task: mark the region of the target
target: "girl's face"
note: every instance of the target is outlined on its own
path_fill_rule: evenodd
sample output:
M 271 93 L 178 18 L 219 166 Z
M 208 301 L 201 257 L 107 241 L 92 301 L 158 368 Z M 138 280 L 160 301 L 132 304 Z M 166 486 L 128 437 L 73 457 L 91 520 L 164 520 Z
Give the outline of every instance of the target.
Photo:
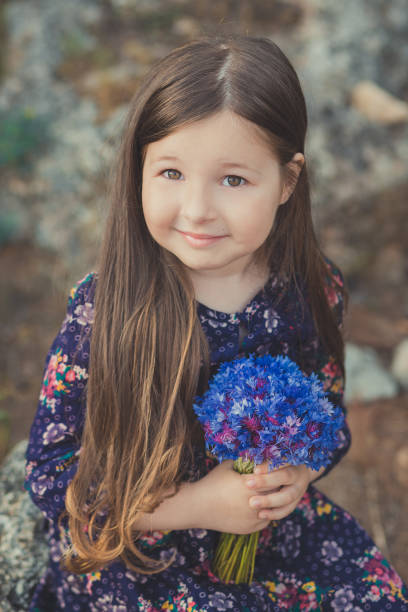
M 269 234 L 279 205 L 288 199 L 291 191 L 284 185 L 282 169 L 261 131 L 256 125 L 228 110 L 224 110 L 207 118 L 177 129 L 162 139 L 147 146 L 143 172 L 142 204 L 147 226 L 154 240 L 181 260 L 193 275 L 198 273 L 218 276 L 241 275 L 247 270 L 255 252 L 264 242 Z

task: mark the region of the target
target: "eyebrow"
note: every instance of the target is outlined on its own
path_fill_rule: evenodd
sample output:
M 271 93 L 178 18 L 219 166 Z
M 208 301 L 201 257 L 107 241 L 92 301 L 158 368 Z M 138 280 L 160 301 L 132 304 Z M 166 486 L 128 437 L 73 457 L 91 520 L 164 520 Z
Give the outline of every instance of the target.
M 180 159 L 178 157 L 174 156 L 166 155 L 168 156 L 161 156 L 153 160 L 154 163 L 162 161 L 180 161 Z
M 251 171 L 252 172 L 254 172 L 258 174 L 260 173 L 257 169 L 249 166 L 248 165 L 236 162 L 227 160 L 218 159 L 217 162 L 219 162 L 222 167 L 231 167 L 238 168 Z

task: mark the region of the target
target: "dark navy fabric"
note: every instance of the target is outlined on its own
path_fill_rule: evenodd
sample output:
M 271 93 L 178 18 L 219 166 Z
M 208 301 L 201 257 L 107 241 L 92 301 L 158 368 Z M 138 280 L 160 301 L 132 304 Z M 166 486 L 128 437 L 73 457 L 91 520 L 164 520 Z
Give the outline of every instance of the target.
M 65 492 L 76 471 L 85 413 L 91 331 L 94 317 L 94 288 L 97 276 L 89 274 L 71 289 L 66 316 L 47 356 L 37 412 L 31 430 L 27 456 L 26 486 L 34 502 L 45 513 L 50 551 L 49 565 L 33 595 L 30 611 L 137 611 L 180 610 L 199 612 L 210 610 L 224 611 L 327 610 L 356 612 L 397 610 L 408 611 L 407 592 L 400 578 L 356 520 L 311 485 L 294 512 L 283 520 L 272 522 L 260 535 L 253 583 L 249 585 L 223 584 L 211 571 L 211 562 L 219 536 L 218 532 L 199 529 L 147 532 L 140 537 L 138 544 L 144 552 L 154 558 L 167 559 L 175 553 L 175 562 L 166 571 L 150 576 L 128 570 L 120 560 L 90 574 L 76 575 L 60 569 L 61 550 L 70 542 L 65 523 L 58 527 L 57 519 L 64 508 Z M 306 373 L 317 372 L 332 400 L 343 408 L 343 381 L 339 365 L 324 349 L 317 335 L 309 312 L 296 290 L 272 275 L 267 284 L 240 313 L 230 314 L 215 311 L 197 303 L 197 312 L 210 346 L 212 372 L 222 362 L 251 352 L 258 353 L 285 354 L 297 362 Z M 343 302 L 339 288 L 343 282 L 340 272 L 330 265 L 332 275 L 326 289 L 327 296 L 340 326 L 343 314 Z M 189 480 L 200 478 L 215 466 L 215 461 L 197 449 L 195 469 L 191 469 Z M 332 454 L 327 472 L 341 459 L 350 445 L 350 432 L 345 425 L 337 451 Z

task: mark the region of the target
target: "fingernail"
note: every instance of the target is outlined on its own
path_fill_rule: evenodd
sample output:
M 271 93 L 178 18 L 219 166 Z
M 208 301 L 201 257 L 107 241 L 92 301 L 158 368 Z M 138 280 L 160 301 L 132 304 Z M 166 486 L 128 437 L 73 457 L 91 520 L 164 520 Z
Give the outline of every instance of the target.
M 255 500 L 251 500 L 250 504 L 251 504 L 252 507 L 256 507 L 256 508 L 260 507 L 261 503 L 260 500 L 256 499 Z
M 255 480 L 253 479 L 251 479 L 247 481 L 247 486 L 250 487 L 254 487 L 255 485 Z

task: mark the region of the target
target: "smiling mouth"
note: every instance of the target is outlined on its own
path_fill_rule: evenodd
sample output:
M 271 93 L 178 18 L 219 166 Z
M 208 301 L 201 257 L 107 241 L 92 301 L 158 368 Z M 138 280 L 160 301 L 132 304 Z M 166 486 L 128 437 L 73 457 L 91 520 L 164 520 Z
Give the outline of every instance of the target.
M 186 240 L 191 246 L 197 247 L 201 247 L 208 246 L 226 237 L 226 235 L 218 235 L 198 234 L 190 232 L 186 232 L 179 230 L 177 230 Z
M 214 235 L 200 234 L 191 232 L 187 232 L 180 230 L 176 230 L 178 231 L 186 236 L 187 236 L 198 239 L 215 239 L 225 237 L 224 235 L 218 235 L 220 236 Z

